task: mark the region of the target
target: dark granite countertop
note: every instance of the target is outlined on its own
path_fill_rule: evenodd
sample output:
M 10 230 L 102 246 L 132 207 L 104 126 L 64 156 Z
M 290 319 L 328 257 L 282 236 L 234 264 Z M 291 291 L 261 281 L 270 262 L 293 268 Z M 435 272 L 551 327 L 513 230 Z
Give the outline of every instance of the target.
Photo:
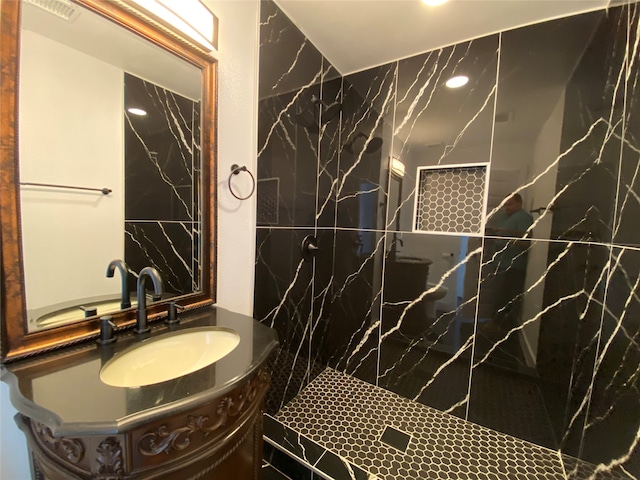
M 213 306 L 182 313 L 180 325 L 170 327 L 161 322 L 151 324 L 152 331 L 141 339 L 130 331 L 117 334 L 118 340 L 111 345 L 99 346 L 93 341 L 2 366 L 2 380 L 10 385 L 12 403 L 19 412 L 49 427 L 55 436 L 84 435 L 109 435 L 131 428 L 171 413 L 175 413 L 223 395 L 252 374 L 264 362 L 278 342 L 275 331 L 244 315 Z M 136 344 L 169 332 L 204 326 L 215 326 L 228 328 L 240 333 L 240 343 L 233 351 L 213 364 L 179 378 L 141 387 L 114 387 L 101 382 L 99 375 L 102 366 L 116 354 Z

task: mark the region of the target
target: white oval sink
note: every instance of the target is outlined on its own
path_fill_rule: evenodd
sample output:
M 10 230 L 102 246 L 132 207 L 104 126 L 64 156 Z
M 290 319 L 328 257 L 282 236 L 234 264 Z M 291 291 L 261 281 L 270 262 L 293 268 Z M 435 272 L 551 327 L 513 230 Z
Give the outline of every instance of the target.
M 102 368 L 100 372 L 100 380 L 109 385 L 119 387 L 136 387 L 158 383 L 180 377 L 205 367 L 221 359 L 235 349 L 240 340 L 239 334 L 232 330 L 219 327 L 201 327 L 163 335 L 157 338 L 147 340 L 125 351 L 108 361 Z

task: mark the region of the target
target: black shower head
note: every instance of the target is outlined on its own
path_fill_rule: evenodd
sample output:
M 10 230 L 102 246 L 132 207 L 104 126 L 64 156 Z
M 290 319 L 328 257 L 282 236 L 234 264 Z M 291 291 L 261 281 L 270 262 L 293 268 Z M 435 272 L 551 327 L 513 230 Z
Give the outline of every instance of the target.
M 322 100 L 314 96 L 310 99 L 313 103 L 321 105 L 321 120 L 323 124 L 328 122 L 332 120 L 337 117 L 342 110 L 342 103 L 338 102 L 337 101 L 329 105 L 328 105 Z
M 303 110 L 300 112 L 296 112 L 292 115 L 288 115 L 296 124 L 306 128 L 318 128 L 318 124 L 314 115 L 314 113 L 307 110 Z
M 382 146 L 384 140 L 380 137 L 372 137 L 365 149 L 364 152 L 368 154 L 376 153 Z M 355 152 L 353 147 L 355 142 L 360 138 L 368 138 L 363 132 L 358 132 L 354 138 L 349 142 L 344 145 L 344 150 L 352 154 L 356 153 Z
M 322 123 L 326 123 L 332 120 L 338 116 L 342 110 L 342 103 L 336 102 L 324 108 L 322 115 Z
M 380 137 L 373 137 L 367 146 L 366 150 L 366 153 L 374 153 L 380 150 L 383 144 L 383 139 Z

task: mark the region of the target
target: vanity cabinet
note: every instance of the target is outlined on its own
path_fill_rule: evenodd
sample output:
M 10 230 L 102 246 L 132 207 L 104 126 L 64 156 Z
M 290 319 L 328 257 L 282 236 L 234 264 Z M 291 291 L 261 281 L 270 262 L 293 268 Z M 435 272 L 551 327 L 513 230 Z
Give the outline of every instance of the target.
M 10 384 L 12 402 L 18 411 L 15 419 L 26 437 L 31 455 L 34 478 L 52 480 L 91 479 L 113 480 L 138 479 L 176 479 L 247 480 L 260 478 L 262 464 L 263 406 L 265 394 L 270 384 L 270 375 L 266 365 L 268 356 L 278 343 L 275 331 L 246 316 L 212 306 L 185 316 L 177 330 L 207 327 L 220 327 L 238 332 L 241 341 L 233 351 L 209 366 L 168 381 L 136 387 L 114 387 L 100 381 L 100 370 L 114 356 L 140 344 L 141 340 L 131 333 L 121 336 L 115 344 L 103 347 L 93 344 L 67 349 L 30 360 L 2 366 L 2 380 Z M 177 329 L 160 324 L 152 326 L 151 338 L 174 333 Z
M 26 436 L 33 460 L 35 478 L 52 480 L 91 479 L 117 480 L 122 479 L 204 479 L 219 480 L 260 478 L 262 451 L 262 425 L 263 399 L 269 383 L 269 376 L 264 367 L 247 381 L 228 394 L 176 415 L 169 412 L 166 417 L 114 435 L 85 435 L 80 431 L 74 436 L 55 437 L 47 426 L 22 414 L 17 414 L 16 421 Z

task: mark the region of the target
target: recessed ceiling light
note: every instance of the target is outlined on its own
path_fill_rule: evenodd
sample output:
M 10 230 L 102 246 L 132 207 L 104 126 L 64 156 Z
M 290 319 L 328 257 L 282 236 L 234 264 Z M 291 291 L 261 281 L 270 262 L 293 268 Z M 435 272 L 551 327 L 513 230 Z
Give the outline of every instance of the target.
M 435 6 L 440 5 L 447 2 L 449 0 L 422 0 L 423 3 L 429 6 Z
M 456 76 L 452 77 L 446 81 L 445 85 L 449 88 L 456 89 L 454 88 L 459 88 L 467 84 L 470 78 L 464 75 L 458 75 L 460 76 Z
M 146 116 L 147 114 L 148 113 L 144 110 L 139 108 L 129 108 L 126 110 L 130 113 L 134 115 L 142 116 Z

